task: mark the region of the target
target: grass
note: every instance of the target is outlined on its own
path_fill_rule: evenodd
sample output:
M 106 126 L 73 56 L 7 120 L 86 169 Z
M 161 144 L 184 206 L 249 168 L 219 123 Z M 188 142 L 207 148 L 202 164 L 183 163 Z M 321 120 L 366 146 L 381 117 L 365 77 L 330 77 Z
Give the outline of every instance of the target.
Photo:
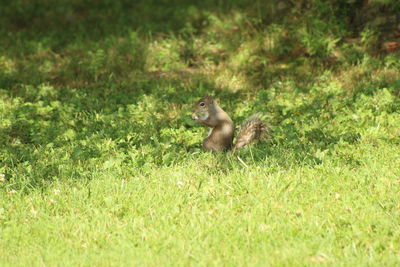
M 399 185 L 397 168 L 382 164 L 381 159 L 385 158 L 395 165 L 400 162 L 394 148 L 386 147 L 385 152 L 364 156 L 363 164 L 356 169 L 327 162 L 316 167 L 298 166 L 291 168 L 281 168 L 265 163 L 251 169 L 244 169 L 237 165 L 228 170 L 209 165 L 215 160 L 213 156 L 205 155 L 190 158 L 179 166 L 160 168 L 148 175 L 132 176 L 114 176 L 102 173 L 92 173 L 96 178 L 89 182 L 55 182 L 49 187 L 41 191 L 37 190 L 25 195 L 18 192 L 11 195 L 3 195 L 2 238 L 8 245 L 1 248 L 2 261 L 14 265 L 39 264 L 87 265 L 98 264 L 107 266 L 124 264 L 147 265 L 198 265 L 263 265 L 268 262 L 283 265 L 306 265 L 315 262 L 343 265 L 396 265 L 399 259 L 398 196 Z M 365 153 L 375 149 L 367 145 L 360 148 Z
M 350 1 L 314 1 L 308 5 L 275 3 L 271 1 L 208 1 L 195 5 L 189 1 L 152 1 L 59 1 L 56 8 L 51 0 L 39 1 L 16 1 L 0 10 L 1 35 L 0 44 L 0 265 L 5 266 L 48 265 L 108 266 L 133 265 L 280 265 L 397 266 L 400 261 L 400 196 L 400 93 L 399 52 L 387 53 L 380 49 L 380 42 L 394 40 L 387 25 L 400 8 L 395 1 L 373 2 L 360 9 Z M 205 93 L 213 94 L 238 125 L 253 113 L 262 112 L 272 129 L 269 139 L 239 151 L 243 164 L 231 153 L 213 154 L 202 151 L 200 144 L 208 130 L 194 124 L 189 118 L 192 103 Z M 357 12 L 379 18 L 380 14 L 370 10 L 383 10 L 382 18 L 368 22 L 358 21 Z

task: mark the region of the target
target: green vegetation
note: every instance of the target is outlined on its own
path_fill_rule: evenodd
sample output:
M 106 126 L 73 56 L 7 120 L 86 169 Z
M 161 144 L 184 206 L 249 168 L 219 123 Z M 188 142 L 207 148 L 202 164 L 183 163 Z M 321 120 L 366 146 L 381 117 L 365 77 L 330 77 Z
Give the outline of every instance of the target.
M 355 1 L 347 0 L 321 1 L 201 1 L 175 0 L 171 1 L 15 0 L 0 8 L 0 181 L 0 266 L 50 265 L 107 266 L 136 265 L 233 265 L 310 265 L 317 264 L 352 266 L 359 265 L 394 266 L 400 264 L 400 54 L 397 49 L 400 5 L 396 0 Z M 208 129 L 197 126 L 189 119 L 192 103 L 206 93 L 214 95 L 237 124 L 255 112 L 262 112 L 272 128 L 270 138 L 238 152 L 243 164 L 233 154 L 213 154 L 202 151 L 200 145 Z

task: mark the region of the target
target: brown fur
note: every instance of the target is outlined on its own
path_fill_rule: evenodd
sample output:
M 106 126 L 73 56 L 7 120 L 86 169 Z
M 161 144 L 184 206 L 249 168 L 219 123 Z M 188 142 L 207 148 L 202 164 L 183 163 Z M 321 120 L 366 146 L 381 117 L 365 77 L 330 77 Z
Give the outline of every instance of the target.
M 260 118 L 258 114 L 254 114 L 244 123 L 238 136 L 236 142 L 234 149 L 239 149 L 244 146 L 245 146 L 255 140 L 257 140 L 261 138 L 263 134 L 267 131 L 267 128 Z
M 212 128 L 210 134 L 203 141 L 203 147 L 204 149 L 217 152 L 226 150 L 231 148 L 233 139 L 234 130 L 234 126 L 233 122 L 226 112 L 222 110 L 222 109 L 218 104 L 213 98 L 209 96 L 205 96 L 196 103 L 194 107 L 194 112 L 192 117 L 196 122 L 209 127 Z
M 204 96 L 193 106 L 194 112 L 191 117 L 198 123 L 211 128 L 210 133 L 203 141 L 203 149 L 218 152 L 227 150 L 232 148 L 232 144 L 234 135 L 234 126 L 233 122 L 229 116 L 218 104 L 211 96 Z M 266 130 L 266 127 L 257 114 L 255 114 L 248 119 L 241 128 L 242 128 L 238 136 L 236 145 L 234 147 L 235 150 L 240 148 L 252 142 L 252 141 L 260 139 Z

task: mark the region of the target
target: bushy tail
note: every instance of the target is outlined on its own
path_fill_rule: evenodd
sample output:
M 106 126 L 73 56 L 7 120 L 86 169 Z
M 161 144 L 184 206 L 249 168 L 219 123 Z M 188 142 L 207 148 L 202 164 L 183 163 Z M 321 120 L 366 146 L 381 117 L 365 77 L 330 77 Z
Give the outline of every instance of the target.
M 241 148 L 249 144 L 254 141 L 258 140 L 264 136 L 268 131 L 269 129 L 260 118 L 260 114 L 257 113 L 248 118 L 242 125 L 238 137 L 237 135 L 236 143 L 234 147 L 234 151 Z

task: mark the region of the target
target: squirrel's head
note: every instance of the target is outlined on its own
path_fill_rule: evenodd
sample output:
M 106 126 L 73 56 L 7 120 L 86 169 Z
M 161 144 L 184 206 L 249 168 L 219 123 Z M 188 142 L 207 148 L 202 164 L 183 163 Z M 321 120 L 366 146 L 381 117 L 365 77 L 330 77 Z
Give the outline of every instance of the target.
M 213 113 L 215 108 L 213 107 L 216 103 L 212 97 L 207 95 L 203 97 L 197 102 L 196 103 L 193 108 L 194 113 L 192 115 L 192 119 L 201 124 L 203 124 L 207 125 L 207 121 L 210 117 L 210 113 Z

